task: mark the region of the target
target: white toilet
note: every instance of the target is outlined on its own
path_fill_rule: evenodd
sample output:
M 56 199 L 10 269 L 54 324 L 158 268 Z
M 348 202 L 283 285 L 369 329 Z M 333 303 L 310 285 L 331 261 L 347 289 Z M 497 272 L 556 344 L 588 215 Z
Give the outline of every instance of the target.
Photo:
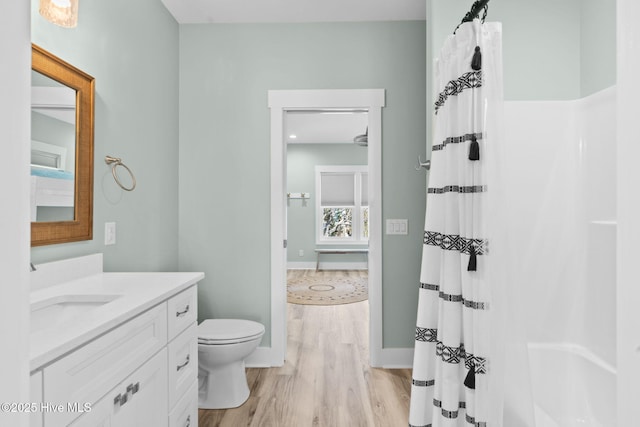
M 234 408 L 243 404 L 249 398 L 249 390 L 246 377 L 244 360 L 257 348 L 265 331 L 264 326 L 258 322 L 236 319 L 207 319 L 198 325 L 199 395 L 199 409 L 219 409 Z

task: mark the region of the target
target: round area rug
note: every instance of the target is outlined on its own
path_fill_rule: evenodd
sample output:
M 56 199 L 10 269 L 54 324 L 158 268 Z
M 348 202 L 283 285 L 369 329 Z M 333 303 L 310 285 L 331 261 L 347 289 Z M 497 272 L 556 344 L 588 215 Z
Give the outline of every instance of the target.
M 306 277 L 304 278 L 289 279 L 287 285 L 287 299 L 289 303 L 308 305 L 332 305 L 352 303 L 368 300 L 367 277 Z

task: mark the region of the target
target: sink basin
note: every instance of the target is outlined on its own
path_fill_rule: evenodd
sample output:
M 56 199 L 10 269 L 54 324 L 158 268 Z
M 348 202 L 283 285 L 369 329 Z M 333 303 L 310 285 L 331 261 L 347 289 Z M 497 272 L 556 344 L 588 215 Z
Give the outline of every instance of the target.
M 77 318 L 81 315 L 115 300 L 122 295 L 100 294 L 74 295 L 63 295 L 50 298 L 31 304 L 31 333 L 63 323 L 71 319 Z

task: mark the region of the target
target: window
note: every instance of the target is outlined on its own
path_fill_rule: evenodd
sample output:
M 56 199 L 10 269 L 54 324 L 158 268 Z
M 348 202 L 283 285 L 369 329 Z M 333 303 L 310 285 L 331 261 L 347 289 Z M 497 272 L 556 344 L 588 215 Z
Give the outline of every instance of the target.
M 317 243 L 340 243 L 363 244 L 368 242 L 369 236 L 368 180 L 367 166 L 316 166 L 316 229 Z

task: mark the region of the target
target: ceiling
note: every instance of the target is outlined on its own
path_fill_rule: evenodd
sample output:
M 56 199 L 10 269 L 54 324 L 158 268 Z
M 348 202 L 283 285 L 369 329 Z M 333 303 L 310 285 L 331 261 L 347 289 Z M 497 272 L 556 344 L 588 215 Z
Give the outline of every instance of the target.
M 426 16 L 425 1 L 421 0 L 161 0 L 178 22 L 182 24 L 193 23 L 277 23 L 324 22 L 383 21 L 424 20 Z
M 287 143 L 346 143 L 353 144 L 354 137 L 364 134 L 367 130 L 368 122 L 368 115 L 367 111 L 357 110 L 348 111 L 344 110 L 330 110 L 325 110 L 305 111 L 295 110 L 286 112 L 284 120 L 284 138 Z
M 70 124 L 75 124 L 76 114 L 75 110 L 76 102 L 76 91 L 36 71 L 31 71 L 31 101 L 32 111 L 39 113 Z

